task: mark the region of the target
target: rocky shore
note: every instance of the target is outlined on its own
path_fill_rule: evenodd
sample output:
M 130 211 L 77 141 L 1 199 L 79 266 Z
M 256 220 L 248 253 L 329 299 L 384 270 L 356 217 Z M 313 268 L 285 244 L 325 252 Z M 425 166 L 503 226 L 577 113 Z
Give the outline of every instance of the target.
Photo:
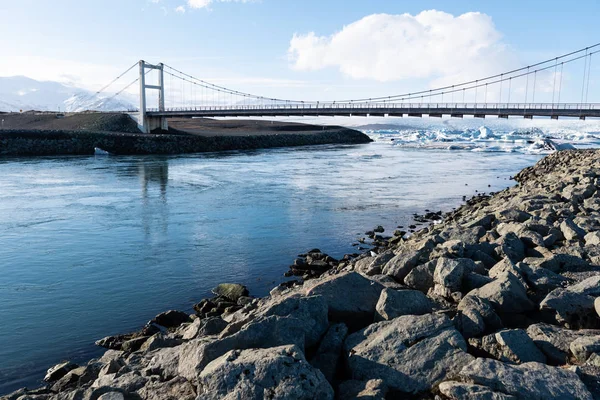
M 0 156 L 94 155 L 96 147 L 115 155 L 158 154 L 174 154 L 257 149 L 328 144 L 355 144 L 368 143 L 373 141 L 362 132 L 338 126 L 318 126 L 305 124 L 265 121 L 251 121 L 247 120 L 233 121 L 198 119 L 174 120 L 171 124 L 173 128 L 168 131 L 149 134 L 143 134 L 138 130 L 137 125 L 128 115 L 104 113 L 76 114 L 71 116 L 62 116 L 46 113 L 42 114 L 7 114 L 2 116 L 3 127 L 0 131 Z
M 172 310 L 159 315 L 136 333 L 101 339 L 97 344 L 110 349 L 100 358 L 80 367 L 67 362 L 48 370 L 46 387 L 30 391 L 23 389 L 1 400 L 52 399 L 414 399 L 600 399 L 600 155 L 600 151 L 565 151 L 554 153 L 515 176 L 518 185 L 490 196 L 479 196 L 409 237 L 399 230 L 392 238 L 377 234 L 376 247 L 366 253 L 337 260 L 314 248 L 294 261 L 289 274 L 299 278 L 277 287 L 265 298 L 252 298 L 242 285 L 223 284 L 214 289 L 215 296 L 194 305 L 194 315 Z

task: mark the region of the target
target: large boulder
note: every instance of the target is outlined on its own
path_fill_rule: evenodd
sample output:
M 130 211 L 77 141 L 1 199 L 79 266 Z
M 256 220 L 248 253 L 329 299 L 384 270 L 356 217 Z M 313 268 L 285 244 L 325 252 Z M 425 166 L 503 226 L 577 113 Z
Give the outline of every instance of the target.
M 560 225 L 560 229 L 564 236 L 566 240 L 579 240 L 583 239 L 586 234 L 585 231 L 576 224 L 571 219 L 567 218 Z
M 596 353 L 600 353 L 600 335 L 593 335 L 591 336 L 583 336 L 576 339 L 569 346 L 572 353 L 577 361 L 582 363 L 586 361 L 592 354 Z
M 394 290 L 386 287 L 381 293 L 379 300 L 376 306 L 376 320 L 390 320 L 403 315 L 422 315 L 432 312 L 433 304 L 431 300 L 421 292 L 417 290 Z
M 366 328 L 349 336 L 345 343 L 345 351 L 349 368 L 353 378 L 361 380 L 382 379 L 390 389 L 410 393 L 416 393 L 426 391 L 447 378 L 455 375 L 465 365 L 473 359 L 466 351 L 467 347 L 466 342 L 446 316 L 434 314 L 419 316 L 402 316 L 392 320 L 372 324 Z
M 554 316 L 557 322 L 568 328 L 576 329 L 585 328 L 596 328 L 600 327 L 600 319 L 595 311 L 594 304 L 595 298 L 600 296 L 600 274 L 589 278 L 577 284 L 564 288 L 558 288 L 550 292 L 543 300 L 540 304 L 540 310 L 544 311 Z
M 213 293 L 218 296 L 222 296 L 226 298 L 232 302 L 236 303 L 240 297 L 244 297 L 249 295 L 249 291 L 245 286 L 238 284 L 226 283 L 222 283 L 213 289 Z
M 528 298 L 526 289 L 518 277 L 509 272 L 503 272 L 493 281 L 483 286 L 468 293 L 467 296 L 476 296 L 489 301 L 498 312 L 507 313 L 520 313 L 533 310 L 535 306 L 532 301 Z
M 301 350 L 295 346 L 281 346 L 267 349 L 237 350 L 231 351 L 208 364 L 199 377 L 200 398 L 208 400 L 213 399 L 260 399 L 264 398 L 281 399 L 333 399 L 334 394 L 333 390 L 321 372 L 310 365 L 306 360 Z
M 383 274 L 389 275 L 395 279 L 399 282 L 402 282 L 412 269 L 417 266 L 421 257 L 421 251 L 416 250 L 412 251 L 404 251 L 397 255 L 386 263 L 382 270 Z
M 376 305 L 384 286 L 376 282 L 370 280 L 357 273 L 354 272 L 350 273 L 332 276 L 317 282 L 312 286 L 307 288 L 305 294 L 308 296 L 318 295 L 323 297 L 328 305 L 329 315 L 329 319 L 334 322 L 343 322 L 352 330 L 362 327 L 372 322 L 374 317 Z
M 434 274 L 434 283 L 442 286 L 446 288 L 451 292 L 456 292 L 461 290 L 462 282 L 464 274 L 469 271 L 465 265 L 468 261 L 473 265 L 473 261 L 469 259 L 451 259 L 442 257 L 438 259 Z
M 488 387 L 491 390 L 514 396 L 520 399 L 526 399 L 549 400 L 553 399 L 574 400 L 593 400 L 592 395 L 575 372 L 560 368 L 549 366 L 541 363 L 533 362 L 517 365 L 510 365 L 496 360 L 484 358 L 479 358 L 466 365 L 460 372 L 460 376 L 467 382 Z

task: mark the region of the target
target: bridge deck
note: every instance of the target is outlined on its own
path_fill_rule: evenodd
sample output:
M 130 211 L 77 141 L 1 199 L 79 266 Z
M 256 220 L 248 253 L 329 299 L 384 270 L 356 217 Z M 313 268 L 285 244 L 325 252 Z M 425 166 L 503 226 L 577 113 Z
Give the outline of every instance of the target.
M 408 116 L 415 116 L 419 117 L 426 115 L 432 117 L 451 116 L 455 117 L 470 116 L 480 117 L 495 116 L 506 118 L 510 116 L 519 116 L 529 118 L 535 116 L 556 118 L 561 117 L 574 117 L 578 118 L 595 117 L 600 117 L 600 104 L 548 104 L 472 105 L 425 104 L 403 106 L 399 105 L 390 106 L 386 105 L 365 106 L 328 104 L 323 106 L 313 105 L 287 105 L 215 107 L 202 107 L 187 109 L 170 109 L 166 111 L 148 110 L 147 115 L 153 117 L 239 117 L 288 116 L 393 116 L 397 117 Z

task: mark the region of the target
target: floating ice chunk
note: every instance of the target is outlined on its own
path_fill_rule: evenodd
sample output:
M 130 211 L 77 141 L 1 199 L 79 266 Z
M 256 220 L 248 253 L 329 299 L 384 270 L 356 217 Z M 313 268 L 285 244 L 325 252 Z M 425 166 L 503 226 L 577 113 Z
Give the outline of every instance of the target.
M 94 150 L 94 154 L 96 155 L 107 156 L 112 154 L 109 152 L 97 147 L 95 147 Z

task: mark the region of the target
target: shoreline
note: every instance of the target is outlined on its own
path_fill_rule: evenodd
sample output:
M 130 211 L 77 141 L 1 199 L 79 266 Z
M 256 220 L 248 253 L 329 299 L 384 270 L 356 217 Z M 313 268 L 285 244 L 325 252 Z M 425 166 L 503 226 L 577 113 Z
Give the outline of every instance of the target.
M 267 375 L 279 376 L 268 390 L 282 397 L 309 398 L 355 398 L 359 392 L 378 397 L 412 394 L 419 398 L 464 399 L 480 393 L 490 396 L 589 398 L 600 394 L 600 335 L 600 319 L 593 305 L 600 292 L 600 195 L 597 191 L 600 172 L 599 150 L 556 152 L 516 175 L 519 185 L 490 196 L 477 196 L 444 217 L 442 223 L 423 228 L 405 241 L 400 234 L 361 255 L 336 260 L 314 248 L 294 261 L 293 270 L 307 279 L 300 285 L 279 285 L 265 298 L 253 299 L 237 284 L 216 289 L 217 297 L 196 303 L 194 316 L 172 310 L 161 314 L 133 336 L 105 338 L 103 344 L 113 350 L 84 366 L 64 365 L 56 371 L 48 388 L 20 393 L 50 398 L 58 393 L 76 398 L 104 398 L 114 391 L 114 398 L 219 398 L 229 392 L 248 397 L 264 387 Z M 522 373 L 528 374 L 529 382 L 516 379 Z M 242 380 L 238 371 L 253 371 Z M 284 380 L 290 374 L 297 379 Z
M 0 156 L 93 155 L 96 147 L 115 155 L 176 154 L 199 153 L 238 150 L 247 150 L 329 144 L 363 144 L 373 142 L 366 134 L 355 130 L 338 126 L 319 126 L 306 124 L 248 120 L 177 119 L 171 122 L 170 131 L 148 134 L 140 133 L 134 121 L 126 114 L 82 114 L 65 117 L 60 117 L 50 114 L 19 114 L 4 116 L 4 127 L 0 131 Z

